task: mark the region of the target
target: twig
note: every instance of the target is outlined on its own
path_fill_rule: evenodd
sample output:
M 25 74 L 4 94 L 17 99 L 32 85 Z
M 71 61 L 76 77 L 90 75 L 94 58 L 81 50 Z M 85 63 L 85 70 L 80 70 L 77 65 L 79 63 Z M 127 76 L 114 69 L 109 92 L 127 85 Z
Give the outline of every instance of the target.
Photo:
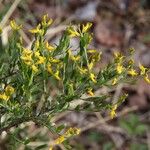
M 121 82 L 117 87 L 115 93 L 113 97 L 113 101 L 112 99 L 114 105 L 115 102 L 116 103 L 119 98 L 120 95 L 123 87 L 124 86 Z
M 107 116 L 109 117 L 105 117 L 103 122 L 102 120 L 99 120 L 93 123 L 88 124 L 87 126 L 82 128 L 81 131 L 82 132 L 83 132 L 90 129 L 95 127 L 99 125 L 100 124 L 104 124 L 104 121 L 107 122 L 108 121 L 112 120 L 111 117 Z M 133 107 L 128 108 L 118 113 L 117 118 L 122 116 L 130 112 L 132 112 L 138 110 L 138 107 L 137 106 L 133 106 Z
M 10 8 L 4 17 L 0 24 L 1 27 L 3 28 L 7 22 L 14 11 L 20 2 L 22 0 L 15 0 L 13 4 L 12 4 Z
M 99 129 L 102 131 L 106 131 L 110 137 L 111 137 L 115 144 L 118 149 L 122 146 L 123 142 L 123 141 L 120 134 L 123 134 L 124 136 L 125 132 L 122 128 L 113 126 L 112 125 L 108 125 L 107 123 L 101 115 L 100 113 L 95 113 L 98 118 L 98 119 L 103 121 L 103 124 L 99 126 L 98 130 Z
M 12 122 L 5 126 L 1 128 L 0 129 L 0 134 L 4 131 L 6 131 L 15 126 L 18 126 L 20 124 L 31 120 L 31 118 L 21 118 L 23 119 L 20 118 L 18 119 L 17 120 Z
M 21 36 L 25 41 L 27 44 L 32 42 L 30 40 L 28 37 L 24 32 L 23 30 L 19 30 L 19 32 Z
M 51 38 L 58 33 L 64 31 L 65 30 L 67 26 L 65 25 L 59 25 L 59 26 L 52 28 L 48 29 L 46 36 L 47 39 L 50 39 Z
M 1 35 L 2 43 L 2 45 L 7 45 L 8 41 L 8 33 L 10 30 L 11 29 L 10 26 L 7 26 L 3 28 L 3 31 Z
M 55 122 L 62 118 L 63 117 L 70 113 L 68 110 L 67 112 L 63 112 L 55 116 L 51 119 L 51 122 Z

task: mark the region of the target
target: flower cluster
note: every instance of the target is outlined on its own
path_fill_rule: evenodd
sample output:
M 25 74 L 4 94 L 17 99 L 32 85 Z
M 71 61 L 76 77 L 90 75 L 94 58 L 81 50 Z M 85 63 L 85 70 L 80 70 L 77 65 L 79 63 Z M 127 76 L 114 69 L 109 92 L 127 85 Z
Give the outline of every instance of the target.
M 22 25 L 17 25 L 15 21 L 16 20 L 12 20 L 10 23 L 11 28 L 15 31 L 17 31 L 21 29 L 22 27 Z
M 77 81 L 76 82 L 72 87 L 72 88 L 74 92 L 74 87 L 76 87 L 82 79 L 92 81 L 90 82 L 97 83 L 96 76 L 94 72 L 93 71 L 95 64 L 99 61 L 101 56 L 101 52 L 99 52 L 93 49 L 86 49 L 87 46 L 91 40 L 91 36 L 88 32 L 90 28 L 93 25 L 90 23 L 86 23 L 88 24 L 78 27 L 77 29 L 73 26 L 67 28 L 66 33 L 64 47 L 65 45 L 67 46 L 65 50 L 61 50 L 61 44 L 56 47 L 55 47 L 49 44 L 42 36 L 46 33 L 46 29 L 50 24 L 51 26 L 52 20 L 48 18 L 46 14 L 43 18 L 41 23 L 34 29 L 29 30 L 31 33 L 35 34 L 36 39 L 33 46 L 32 45 L 32 50 L 29 50 L 25 48 L 22 48 L 21 53 L 21 59 L 26 66 L 30 68 L 33 72 L 39 74 L 37 73 L 43 72 L 41 71 L 47 72 L 56 79 L 58 80 L 62 80 L 64 82 L 68 77 L 68 86 L 73 82 Z M 76 54 L 74 54 L 74 50 L 70 49 L 69 45 L 67 45 L 67 40 L 68 40 L 73 37 L 77 37 L 77 36 L 81 38 L 81 40 L 85 40 L 86 37 L 88 41 L 84 41 L 85 45 L 83 45 L 83 50 L 76 51 Z M 65 70 L 69 70 L 70 69 L 74 72 L 74 76 L 67 77 L 67 71 Z M 63 90 L 66 91 L 71 91 L 69 90 Z
M 41 52 L 37 51 L 33 52 L 33 51 L 23 48 L 21 59 L 23 62 L 24 63 L 28 66 L 34 71 L 32 72 L 36 72 L 35 73 L 39 71 L 39 65 L 44 64 L 46 60 L 46 58 L 39 53 Z
M 136 77 L 142 76 L 147 83 L 150 84 L 150 78 L 148 76 L 149 69 L 144 67 L 141 63 L 139 63 L 139 67 L 136 69 L 135 70 L 134 60 L 131 58 L 128 59 L 130 60 L 125 59 L 126 57 L 121 54 L 122 53 L 116 52 L 114 54 L 115 70 L 118 75 L 116 75 L 116 77 L 112 79 L 112 84 L 113 86 L 120 82 L 122 80 L 128 77 L 128 76 L 133 79 Z M 118 105 L 117 103 L 113 105 L 112 106 L 110 113 L 110 117 L 113 119 L 116 115 L 116 112 Z M 131 56 L 132 56 L 134 50 L 132 47 L 132 51 Z
M 49 147 L 51 148 L 48 150 L 53 150 L 53 148 L 54 146 L 62 143 L 69 138 L 73 136 L 81 134 L 80 133 L 80 129 L 76 128 L 69 128 L 66 132 L 55 140 L 53 145 Z
M 145 81 L 150 84 L 150 78 L 148 77 L 148 73 L 149 69 L 140 64 L 139 65 L 140 71 L 140 75 L 142 75 L 143 76 Z
M 113 105 L 110 113 L 110 117 L 113 119 L 116 115 L 117 104 L 116 104 L 114 105 Z
M 7 85 L 4 89 L 2 93 L 0 93 L 0 99 L 1 99 L 6 101 L 10 99 L 10 97 L 14 94 L 15 90 L 14 89 L 11 85 Z

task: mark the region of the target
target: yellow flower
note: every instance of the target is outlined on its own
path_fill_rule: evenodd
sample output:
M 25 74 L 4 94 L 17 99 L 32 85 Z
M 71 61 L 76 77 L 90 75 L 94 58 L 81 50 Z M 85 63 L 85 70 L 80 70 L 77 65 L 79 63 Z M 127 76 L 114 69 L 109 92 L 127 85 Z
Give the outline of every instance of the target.
M 60 144 L 65 141 L 65 137 L 63 135 L 61 136 L 55 140 L 55 144 Z
M 44 30 L 42 29 L 41 28 L 41 24 L 39 24 L 36 28 L 32 29 L 29 30 L 30 33 L 43 35 L 44 34 Z
M 15 90 L 12 86 L 8 85 L 7 85 L 5 89 L 4 93 L 0 94 L 0 99 L 7 100 L 5 101 L 9 100 L 11 95 L 14 94 Z
M 53 146 L 55 146 L 55 145 L 63 143 L 64 141 L 72 136 L 80 134 L 80 129 L 76 128 L 69 128 L 66 132 L 55 140 L 53 145 L 50 146 L 49 150 L 53 150 Z
M 91 27 L 92 25 L 93 24 L 88 22 L 86 25 L 82 25 L 82 33 L 83 33 L 87 32 Z
M 0 99 L 5 100 L 5 101 L 9 100 L 10 96 L 5 94 L 5 93 L 1 94 L 0 95 Z
M 70 37 L 80 36 L 80 33 L 76 31 L 75 27 L 72 26 L 67 29 L 67 30 L 69 34 Z
M 119 52 L 115 51 L 114 54 L 115 60 L 121 62 L 123 60 L 124 56 Z
M 46 58 L 42 56 L 38 56 L 38 62 L 37 60 L 36 64 L 43 64 L 45 62 Z
M 72 53 L 71 49 L 68 49 L 67 52 L 69 56 L 70 59 L 74 61 L 78 61 L 80 58 L 80 56 L 78 55 L 72 55 Z
M 92 88 L 89 88 L 87 92 L 90 96 L 94 96 L 94 94 L 92 90 Z
M 12 20 L 11 22 L 10 20 L 10 25 L 12 29 L 18 31 L 16 30 L 20 30 L 22 27 L 22 25 L 17 25 L 15 21 L 16 20 Z
M 40 45 L 40 44 L 39 40 L 36 40 L 35 43 L 35 49 L 38 50 Z
M 148 76 L 148 74 L 145 74 L 144 80 L 149 84 L 150 84 L 150 80 Z
M 132 69 L 128 71 L 128 74 L 132 76 L 137 76 L 139 74 L 135 71 L 137 70 Z
M 147 71 L 147 67 L 146 69 L 143 65 L 139 64 L 140 71 L 140 75 L 145 75 Z
M 78 69 L 80 73 L 81 75 L 82 73 L 82 75 L 87 73 L 88 70 L 85 68 L 78 67 Z
M 49 61 L 52 63 L 59 63 L 60 61 L 61 60 L 57 59 L 51 57 L 50 59 L 49 57 Z
M 112 85 L 115 85 L 117 82 L 118 81 L 117 78 L 114 78 L 112 81 Z
M 51 64 L 48 64 L 47 67 L 47 71 L 52 74 L 53 72 L 51 66 Z
M 130 66 L 134 64 L 134 60 L 132 59 L 131 58 L 128 62 L 129 66 Z
M 34 54 L 34 55 L 37 59 L 35 64 L 38 65 L 39 64 L 43 64 L 45 62 L 46 58 L 44 56 L 40 56 L 40 52 L 39 51 L 35 51 Z
M 55 50 L 55 46 L 54 48 L 51 44 L 50 46 L 48 42 L 47 43 L 46 41 L 45 46 L 48 51 L 54 51 Z
M 54 72 L 54 76 L 57 80 L 61 80 L 61 78 L 59 76 L 59 71 L 57 70 L 55 74 Z
M 122 65 L 118 64 L 116 68 L 118 74 L 120 74 L 124 71 L 124 67 Z
M 91 70 L 93 68 L 94 64 L 95 63 L 91 62 L 88 64 L 88 69 Z
M 80 60 L 80 56 L 72 56 L 74 55 L 70 56 L 71 60 L 75 61 L 75 62 L 79 60 Z
M 24 55 L 28 55 L 32 54 L 32 51 L 28 49 L 25 49 L 24 47 L 22 54 Z
M 5 89 L 5 91 L 6 95 L 11 96 L 13 93 L 14 95 L 15 90 L 12 86 L 8 85 L 7 86 Z
M 42 18 L 42 23 L 41 21 L 42 26 L 47 27 L 51 25 L 53 21 L 53 20 L 48 18 L 48 14 L 44 15 Z
M 75 135 L 79 135 L 80 133 L 80 129 L 76 128 L 69 128 L 65 134 L 63 135 L 66 137 L 70 137 Z
M 21 59 L 25 61 L 24 62 L 28 61 L 32 61 L 32 55 L 28 55 L 24 56 L 21 56 Z
M 115 104 L 112 108 L 111 113 L 110 111 L 110 116 L 112 120 L 116 115 L 117 104 Z
M 27 65 L 30 66 L 32 65 L 32 62 L 27 60 L 23 62 Z
M 24 49 L 22 53 L 22 54 L 21 58 L 26 65 L 31 65 L 32 63 L 32 51 L 27 49 Z
M 95 83 L 97 83 L 95 75 L 92 73 L 90 73 L 90 79 Z
M 38 72 L 38 68 L 34 65 L 31 66 L 32 69 L 35 73 Z
M 40 52 L 39 51 L 35 51 L 34 54 L 34 56 L 38 58 L 40 56 Z
M 88 52 L 86 53 L 96 53 L 98 51 L 94 49 L 90 49 L 86 51 Z
M 98 62 L 101 58 L 102 52 L 96 52 L 92 54 L 91 52 L 92 55 L 91 58 L 91 61 L 96 62 Z

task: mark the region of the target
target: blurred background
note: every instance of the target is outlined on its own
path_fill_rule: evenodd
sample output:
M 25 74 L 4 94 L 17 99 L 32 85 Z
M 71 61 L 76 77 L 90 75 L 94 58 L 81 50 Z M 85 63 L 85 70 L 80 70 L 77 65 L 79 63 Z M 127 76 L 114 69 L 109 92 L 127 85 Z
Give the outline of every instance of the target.
M 23 24 L 24 29 L 20 31 L 20 35 L 22 36 L 26 47 L 30 47 L 33 37 L 28 32 L 28 30 L 36 26 L 44 14 L 48 14 L 54 21 L 46 36 L 47 39 L 52 43 L 57 44 L 61 36 L 67 25 L 90 22 L 94 23 L 91 30 L 93 34 L 93 40 L 90 46 L 93 49 L 97 49 L 103 53 L 102 59 L 100 63 L 97 67 L 101 67 L 110 62 L 113 56 L 113 51 L 119 51 L 128 57 L 128 48 L 134 48 L 135 50 L 134 59 L 137 67 L 140 61 L 145 67 L 150 67 L 150 0 L 0 0 L 0 24 L 3 29 L 3 32 L 0 41 L 0 48 L 3 49 L 8 42 L 10 31 L 9 23 L 11 19 L 15 19 L 18 23 Z M 108 112 L 103 111 L 97 112 L 64 112 L 53 118 L 53 122 L 58 124 L 63 123 L 67 126 L 74 126 L 82 129 L 82 133 L 78 136 L 66 141 L 72 146 L 67 149 L 76 150 L 146 150 L 150 149 L 150 86 L 141 79 L 139 79 L 137 83 L 133 85 L 119 84 L 112 92 L 114 95 L 114 99 L 118 98 L 124 90 L 129 95 L 126 100 L 118 109 L 118 117 L 112 120 L 108 117 Z M 14 150 L 40 150 L 38 149 L 46 150 L 48 144 L 51 140 L 56 138 L 56 136 L 50 133 L 47 128 L 42 128 L 31 122 L 29 122 L 20 126 L 15 133 L 21 138 L 28 138 L 32 141 L 25 146 L 18 141 L 14 146 Z M 0 143 L 0 150 L 10 150 L 9 147 L 14 144 L 14 137 L 9 136 L 4 140 L 1 136 Z M 78 42 L 76 38 L 71 41 L 72 48 L 77 48 Z M 106 87 L 94 92 L 110 92 Z M 57 150 L 65 150 L 64 146 L 62 145 L 54 148 Z

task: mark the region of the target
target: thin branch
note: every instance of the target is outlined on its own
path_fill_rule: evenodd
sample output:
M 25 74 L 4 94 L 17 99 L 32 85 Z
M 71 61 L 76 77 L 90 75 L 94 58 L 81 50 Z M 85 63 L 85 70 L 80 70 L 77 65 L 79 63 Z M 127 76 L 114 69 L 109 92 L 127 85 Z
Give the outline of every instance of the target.
M 0 26 L 3 28 L 7 22 L 14 11 L 17 7 L 21 0 L 15 0 L 14 3 L 13 3 L 8 11 L 1 22 L 0 21 Z
M 81 132 L 83 132 L 90 129 L 95 127 L 99 125 L 100 124 L 104 124 L 104 121 L 106 122 L 112 120 L 110 116 L 108 116 L 104 118 L 104 120 L 99 120 L 93 123 L 91 123 L 81 129 Z M 137 106 L 133 106 L 133 107 L 128 108 L 118 113 L 117 118 L 122 116 L 130 112 L 132 112 L 138 110 L 138 107 Z

